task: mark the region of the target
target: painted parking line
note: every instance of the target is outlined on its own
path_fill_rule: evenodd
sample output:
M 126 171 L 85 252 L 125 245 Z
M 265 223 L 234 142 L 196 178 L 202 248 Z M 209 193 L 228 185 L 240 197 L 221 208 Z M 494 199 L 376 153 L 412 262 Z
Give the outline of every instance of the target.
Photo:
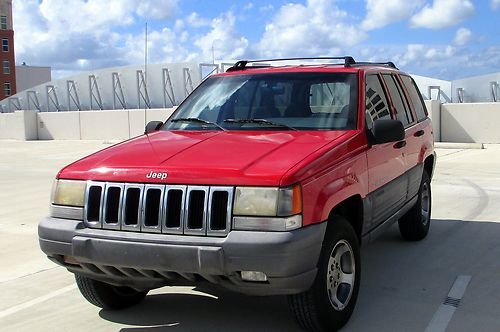
M 457 308 L 460 304 L 462 298 L 471 279 L 471 276 L 458 276 L 455 281 L 445 300 L 439 307 L 425 331 L 426 332 L 444 332 L 452 318 L 453 315 Z
M 73 284 L 47 294 L 34 299 L 29 301 L 12 307 L 4 310 L 0 312 L 0 319 L 1 319 L 13 314 L 43 302 L 73 290 L 77 287 Z

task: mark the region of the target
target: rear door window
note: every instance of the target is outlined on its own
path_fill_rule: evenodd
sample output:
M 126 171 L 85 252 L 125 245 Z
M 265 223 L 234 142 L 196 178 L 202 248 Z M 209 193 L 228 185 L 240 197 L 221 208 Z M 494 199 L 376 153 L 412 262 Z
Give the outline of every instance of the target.
M 373 127 L 373 121 L 380 119 L 391 119 L 391 115 L 388 103 L 381 84 L 379 80 L 378 75 L 366 75 L 366 90 L 365 94 L 366 98 L 366 116 L 367 128 L 370 129 Z
M 402 75 L 401 78 L 410 96 L 411 101 L 414 106 L 418 122 L 423 120 L 423 119 L 427 118 L 426 108 L 421 95 L 414 81 L 411 77 Z

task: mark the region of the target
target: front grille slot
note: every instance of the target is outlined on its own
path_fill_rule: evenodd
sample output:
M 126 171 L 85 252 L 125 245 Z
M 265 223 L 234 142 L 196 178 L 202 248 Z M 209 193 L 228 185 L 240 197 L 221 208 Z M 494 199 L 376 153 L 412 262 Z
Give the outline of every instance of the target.
M 167 228 L 177 228 L 181 227 L 181 223 L 183 215 L 183 199 L 184 191 L 176 189 L 171 189 L 168 193 L 166 208 L 166 220 L 165 224 Z
M 202 229 L 204 223 L 205 197 L 205 192 L 200 190 L 194 190 L 190 192 L 189 201 L 188 215 L 187 222 L 187 229 Z
M 168 185 L 100 182 L 96 181 L 88 181 L 85 201 L 84 220 L 88 227 L 127 231 L 206 236 L 225 236 L 230 230 L 234 187 L 223 187 Z
M 148 189 L 146 193 L 145 206 L 145 212 L 144 225 L 148 227 L 153 227 L 159 225 L 160 218 L 161 204 L 161 195 L 162 193 L 160 189 Z
M 107 190 L 107 194 L 105 210 L 106 212 L 105 219 L 106 223 L 110 224 L 114 224 L 118 223 L 119 219 L 119 210 L 121 194 L 121 188 L 117 187 L 109 187 Z
M 90 222 L 99 222 L 100 220 L 101 197 L 103 189 L 102 187 L 98 186 L 91 186 L 88 193 L 87 206 L 87 220 Z
M 217 191 L 213 193 L 211 204 L 211 212 L 210 216 L 211 220 L 211 224 L 210 229 L 217 231 L 223 230 L 226 228 L 227 210 L 228 197 L 229 193 L 225 191 Z
M 124 207 L 124 218 L 123 223 L 128 226 L 131 225 L 138 225 L 139 222 L 140 210 L 141 188 L 128 188 L 126 194 L 125 202 Z

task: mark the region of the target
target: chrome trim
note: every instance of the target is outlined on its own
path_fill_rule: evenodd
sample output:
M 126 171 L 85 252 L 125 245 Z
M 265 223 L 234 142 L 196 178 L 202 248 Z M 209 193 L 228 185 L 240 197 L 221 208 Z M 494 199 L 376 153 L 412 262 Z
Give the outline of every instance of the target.
M 90 227 L 93 228 L 102 228 L 102 221 L 103 215 L 102 217 L 103 205 L 103 199 L 105 187 L 105 182 L 100 182 L 92 181 L 88 180 L 87 183 L 85 194 L 84 211 L 84 223 Z M 92 187 L 101 187 L 100 207 L 99 208 L 99 220 L 96 222 L 92 222 L 88 221 L 88 198 L 91 186 Z
M 185 203 L 184 234 L 189 235 L 206 235 L 207 213 L 207 209 L 208 199 L 210 187 L 206 186 L 188 186 L 186 196 Z M 205 193 L 204 198 L 204 205 L 202 221 L 202 227 L 195 229 L 190 229 L 188 224 L 189 222 L 189 206 L 190 196 L 192 191 L 202 191 Z
M 128 195 L 128 189 L 134 188 L 140 190 L 138 206 L 137 224 L 126 225 L 125 222 L 126 213 L 126 209 L 122 208 L 121 213 L 121 229 L 124 230 L 135 231 L 137 232 L 141 230 L 141 224 L 142 208 L 142 204 L 144 188 L 144 184 L 138 184 L 126 183 L 124 186 L 124 194 L 122 198 L 122 206 L 125 207 L 127 195 Z
M 80 207 L 64 206 L 51 204 L 50 209 L 50 215 L 55 218 L 71 219 L 78 220 L 83 220 L 84 214 L 84 208 Z
M 163 205 L 164 211 L 162 222 L 162 233 L 175 234 L 183 234 L 184 227 L 186 214 L 186 208 L 185 204 L 186 198 L 187 186 L 177 185 L 167 185 L 165 189 Z M 180 223 L 179 227 L 167 227 L 167 222 L 168 200 L 169 194 L 171 190 L 178 190 L 182 191 L 182 195 L 180 217 Z
M 124 184 L 116 183 L 106 182 L 105 187 L 104 196 L 103 194 L 101 209 L 102 213 L 101 217 L 102 223 L 102 228 L 105 229 L 120 230 L 122 213 L 121 214 L 122 207 L 122 203 Z M 107 215 L 107 209 L 108 193 L 110 188 L 120 188 L 120 194 L 118 204 L 118 219 L 116 223 L 108 223 L 106 219 Z
M 229 233 L 231 226 L 231 218 L 233 202 L 234 188 L 232 187 L 210 187 L 209 199 L 208 203 L 207 212 L 208 225 L 207 230 L 207 235 L 212 236 L 225 236 Z M 226 216 L 226 225 L 224 230 L 212 230 L 211 223 L 212 210 L 212 206 L 213 194 L 216 192 L 227 192 L 228 196 Z
M 146 184 L 143 191 L 142 198 L 142 205 L 140 222 L 141 226 L 141 231 L 159 233 L 161 233 L 162 227 L 163 213 L 164 209 L 163 206 L 163 202 L 165 186 L 163 185 L 158 185 Z M 145 225 L 146 210 L 146 206 L 147 194 L 149 189 L 156 189 L 161 191 L 159 203 L 158 226 L 149 226 Z
M 87 227 L 138 232 L 144 232 L 206 236 L 225 236 L 230 232 L 233 220 L 232 211 L 234 203 L 234 187 L 226 186 L 200 186 L 124 183 L 92 181 L 88 180 L 85 195 L 85 206 L 82 210 L 82 217 Z M 228 193 L 227 212 L 225 229 L 221 230 L 211 230 L 211 224 L 212 202 L 214 193 L 220 191 Z M 204 191 L 203 211 L 201 228 L 192 229 L 188 228 L 189 198 L 193 191 Z M 157 189 L 161 191 L 159 211 L 159 224 L 156 226 L 145 226 L 146 206 L 146 192 L 151 189 Z M 178 190 L 182 191 L 180 217 L 180 223 L 179 227 L 167 227 L 167 219 L 168 199 L 171 190 Z M 107 208 L 106 204 L 108 197 L 110 188 L 120 188 L 118 223 L 108 223 L 103 220 L 106 216 Z M 127 198 L 130 189 L 139 189 L 139 194 L 137 224 L 125 225 Z M 101 191 L 99 211 L 99 220 L 96 222 L 89 222 L 87 217 L 89 193 L 92 187 L 100 187 Z M 76 220 L 79 214 L 76 210 L 72 214 Z M 63 215 L 71 218 L 67 213 Z

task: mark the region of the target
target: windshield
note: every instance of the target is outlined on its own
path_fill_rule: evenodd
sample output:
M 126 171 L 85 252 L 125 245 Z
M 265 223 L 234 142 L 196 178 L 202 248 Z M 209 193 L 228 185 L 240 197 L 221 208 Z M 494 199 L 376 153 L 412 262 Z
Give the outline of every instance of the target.
M 358 87 L 356 74 L 350 73 L 281 73 L 273 74 L 242 75 L 213 77 L 207 79 L 181 104 L 175 113 L 164 126 L 163 130 L 340 130 L 355 129 L 357 123 Z

